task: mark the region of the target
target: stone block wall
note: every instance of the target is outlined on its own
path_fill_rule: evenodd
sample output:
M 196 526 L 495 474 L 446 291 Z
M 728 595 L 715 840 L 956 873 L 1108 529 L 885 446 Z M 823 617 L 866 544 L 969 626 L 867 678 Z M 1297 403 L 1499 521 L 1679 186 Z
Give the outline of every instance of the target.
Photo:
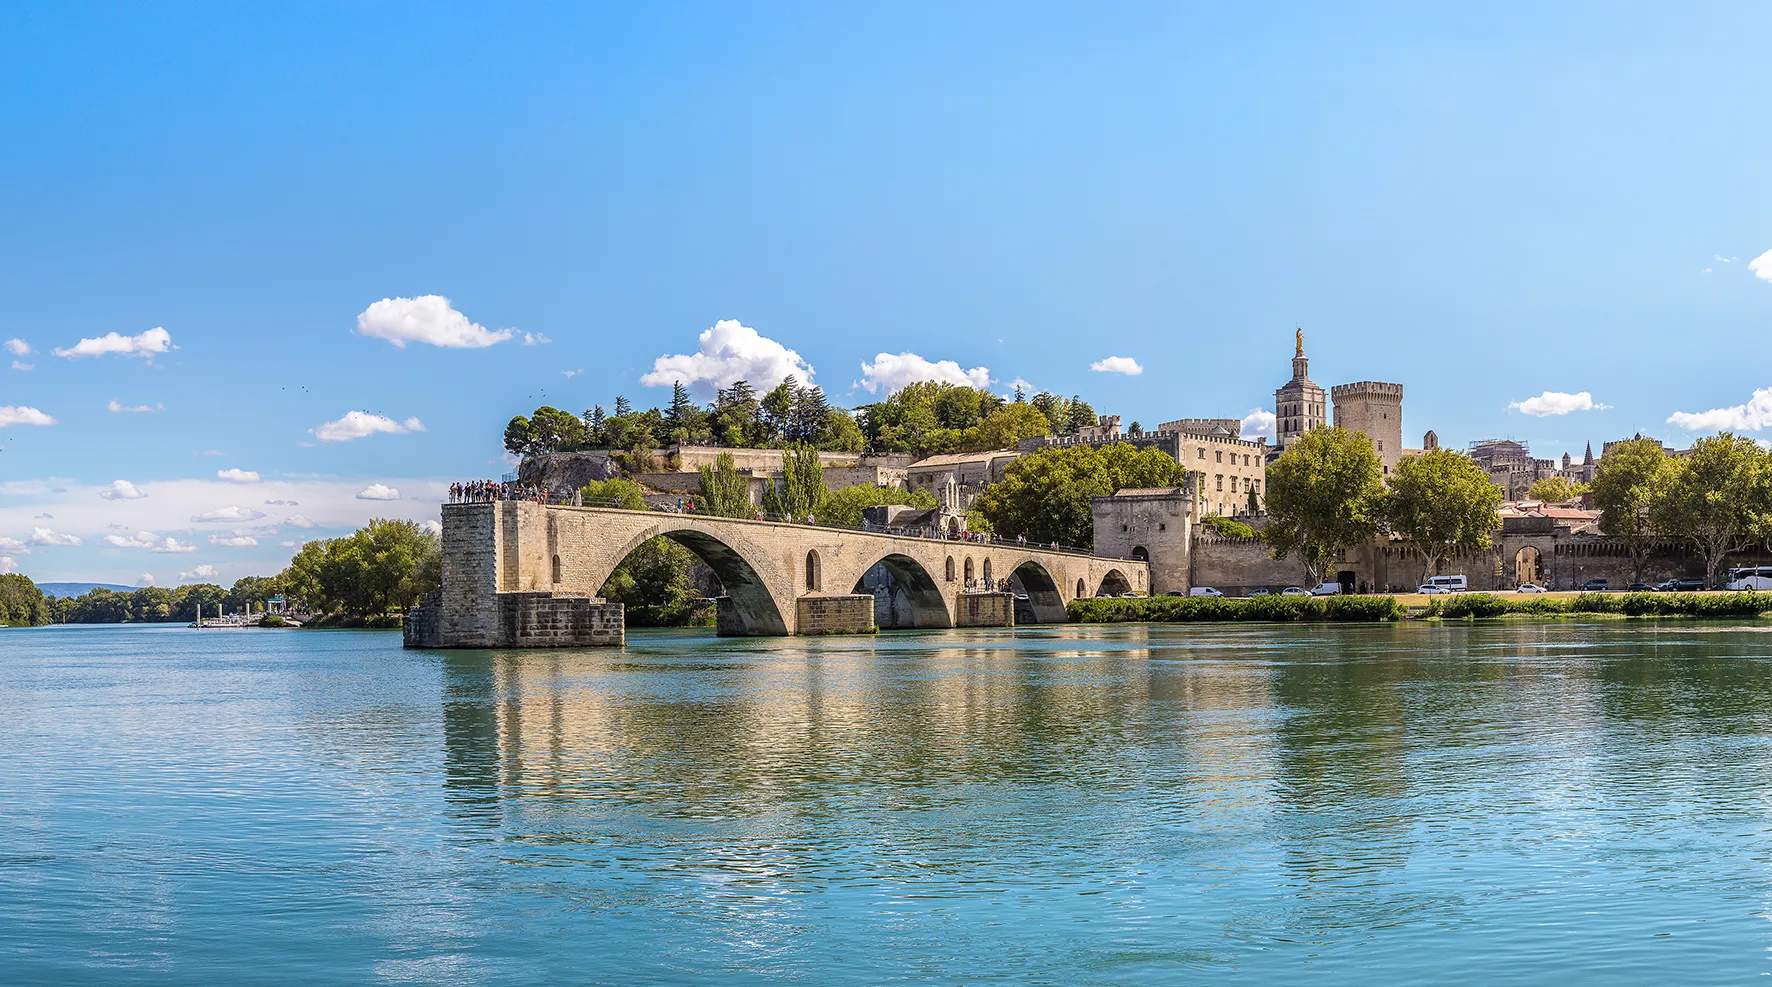
M 440 640 L 451 647 L 487 647 L 496 644 L 499 631 L 496 600 L 502 528 L 499 518 L 499 503 L 447 504 L 443 506 L 441 615 Z
M 1189 586 L 1191 518 L 1193 499 L 1188 487 L 1121 491 L 1112 496 L 1093 499 L 1095 554 L 1104 558 L 1143 559 L 1149 562 L 1150 583 L 1149 592 L 1160 595 L 1172 591 L 1186 592 Z
M 868 634 L 877 632 L 874 614 L 875 597 L 869 594 L 802 596 L 796 601 L 797 615 L 797 633 L 803 635 Z
M 625 615 L 623 606 L 596 598 L 579 596 L 557 596 L 550 592 L 501 593 L 499 599 L 503 647 L 619 647 L 625 642 Z
M 1253 589 L 1278 589 L 1303 584 L 1307 578 L 1304 567 L 1294 559 L 1276 560 L 1269 558 L 1269 547 L 1258 538 L 1228 538 L 1201 529 L 1193 536 L 1190 586 L 1213 587 L 1228 595 L 1245 595 Z
M 1011 627 L 1015 625 L 1015 606 L 1014 595 L 1010 593 L 989 592 L 985 593 L 960 593 L 957 599 L 955 625 L 959 627 Z

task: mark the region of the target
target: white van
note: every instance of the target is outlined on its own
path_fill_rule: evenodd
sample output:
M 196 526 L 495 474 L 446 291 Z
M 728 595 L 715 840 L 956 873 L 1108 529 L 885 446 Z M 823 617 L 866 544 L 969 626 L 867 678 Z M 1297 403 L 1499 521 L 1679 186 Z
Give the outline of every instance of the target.
M 1723 588 L 1735 591 L 1766 590 L 1772 589 L 1772 566 L 1731 569 Z
M 1342 593 L 1342 584 L 1338 582 L 1323 582 L 1314 587 L 1310 591 L 1310 595 L 1315 596 L 1320 596 L 1337 595 Z
M 1423 584 L 1423 591 L 1430 586 L 1446 592 L 1464 592 L 1468 589 L 1467 577 L 1464 575 L 1433 576 Z
M 1201 586 L 1197 587 L 1191 587 L 1188 595 L 1195 597 L 1222 597 L 1224 594 L 1216 588 L 1207 586 Z

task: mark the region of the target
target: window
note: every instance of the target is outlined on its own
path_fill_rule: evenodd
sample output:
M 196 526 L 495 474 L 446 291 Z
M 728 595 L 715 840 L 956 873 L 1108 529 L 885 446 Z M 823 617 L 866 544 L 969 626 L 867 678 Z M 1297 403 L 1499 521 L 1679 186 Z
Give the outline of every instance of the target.
M 815 592 L 820 589 L 820 565 L 817 551 L 808 551 L 805 561 L 805 587 L 808 591 Z
M 945 565 L 945 577 L 946 581 L 953 581 L 955 578 L 955 560 L 951 556 L 946 558 Z
M 1383 452 L 1383 444 L 1382 440 L 1377 440 L 1377 449 L 1379 452 Z
M 1197 449 L 1197 458 L 1203 460 L 1205 457 L 1205 451 L 1203 447 Z
M 1216 476 L 1216 489 L 1222 491 L 1224 488 L 1224 477 L 1221 473 Z
M 1229 488 L 1231 492 L 1237 492 L 1237 477 L 1233 474 L 1230 478 L 1230 484 Z
M 1219 462 L 1223 462 L 1223 450 L 1219 450 L 1215 452 L 1215 461 Z

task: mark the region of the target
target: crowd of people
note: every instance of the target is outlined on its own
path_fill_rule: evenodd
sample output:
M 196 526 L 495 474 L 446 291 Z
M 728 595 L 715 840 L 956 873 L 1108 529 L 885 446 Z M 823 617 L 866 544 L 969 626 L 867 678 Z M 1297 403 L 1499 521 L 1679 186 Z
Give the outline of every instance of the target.
M 549 500 L 548 490 L 536 485 L 511 481 L 476 480 L 452 483 L 449 487 L 449 503 L 486 503 L 498 501 L 531 501 L 546 504 Z

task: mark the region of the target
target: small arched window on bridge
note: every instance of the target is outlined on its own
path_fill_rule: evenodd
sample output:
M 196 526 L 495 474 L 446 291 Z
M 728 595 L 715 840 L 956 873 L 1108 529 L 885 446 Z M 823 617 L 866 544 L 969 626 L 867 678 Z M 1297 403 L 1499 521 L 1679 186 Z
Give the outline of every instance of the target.
M 1143 546 L 1135 546 L 1131 552 L 1131 557 L 1135 560 L 1143 562 L 1149 562 L 1148 550 Z
M 821 579 L 820 568 L 820 560 L 816 551 L 808 551 L 805 562 L 805 581 L 807 590 L 817 592 L 820 588 Z
M 560 556 L 556 554 L 552 557 L 551 566 L 552 582 L 557 584 L 562 581 L 562 566 Z
M 1076 598 L 1083 598 L 1085 594 L 1085 584 L 1083 580 L 1079 579 L 1076 585 Z
M 955 559 L 950 556 L 946 558 L 945 567 L 945 577 L 946 581 L 953 581 L 955 578 Z
M 993 581 L 991 560 L 987 559 L 982 562 L 982 579 L 987 584 L 991 584 Z
M 964 578 L 967 583 L 971 583 L 974 578 L 974 562 L 969 556 L 964 563 Z

